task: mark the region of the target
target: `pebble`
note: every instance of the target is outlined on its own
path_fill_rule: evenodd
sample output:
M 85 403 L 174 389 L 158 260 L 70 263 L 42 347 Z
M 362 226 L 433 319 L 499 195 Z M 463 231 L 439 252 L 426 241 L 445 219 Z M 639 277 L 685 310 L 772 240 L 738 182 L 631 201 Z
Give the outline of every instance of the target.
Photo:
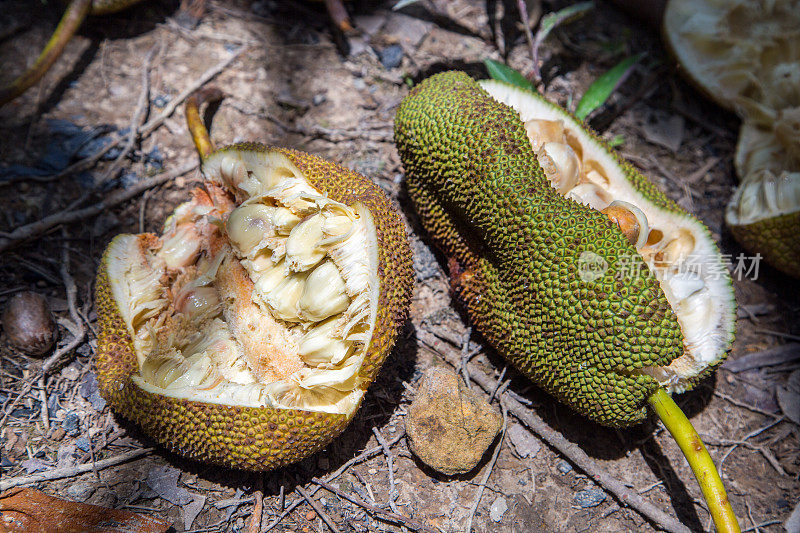
M 81 429 L 80 424 L 80 418 L 77 413 L 72 412 L 68 412 L 61 425 L 65 432 L 70 436 L 77 436 L 80 432 Z
M 508 507 L 507 503 L 504 497 L 500 496 L 490 505 L 490 518 L 495 522 L 500 522 L 505 512 L 507 511 Z
M 75 446 L 84 452 L 88 452 L 91 448 L 91 440 L 86 437 L 79 437 L 75 442 Z
M 93 372 L 87 372 L 82 379 L 79 386 L 79 392 L 81 396 L 85 399 L 89 399 L 92 393 L 97 392 L 99 387 L 98 382 L 96 376 Z
M 413 254 L 412 257 L 415 274 L 418 281 L 424 281 L 436 276 L 439 272 L 439 266 L 434 255 L 426 244 L 420 240 L 416 239 L 412 239 L 411 245 Z
M 523 458 L 534 458 L 539 452 L 541 448 L 541 442 L 522 426 L 518 424 L 513 424 L 508 428 L 507 433 L 518 455 Z
M 379 59 L 382 65 L 387 69 L 392 69 L 398 67 L 402 60 L 404 53 L 403 48 L 399 45 L 392 45 L 379 52 Z
M 575 504 L 582 508 L 589 508 L 594 507 L 602 503 L 606 499 L 606 495 L 602 490 L 595 488 L 584 490 L 574 493 L 573 500 Z
M 566 461 L 562 460 L 557 463 L 557 468 L 562 474 L 566 474 L 573 470 L 573 468 L 571 464 Z
M 95 487 L 89 483 L 74 483 L 66 488 L 65 493 L 67 499 L 75 501 L 84 501 L 90 497 L 95 491 Z
M 106 402 L 104 398 L 100 394 L 100 393 L 96 391 L 88 398 L 89 401 L 95 411 L 102 412 L 106 406 Z

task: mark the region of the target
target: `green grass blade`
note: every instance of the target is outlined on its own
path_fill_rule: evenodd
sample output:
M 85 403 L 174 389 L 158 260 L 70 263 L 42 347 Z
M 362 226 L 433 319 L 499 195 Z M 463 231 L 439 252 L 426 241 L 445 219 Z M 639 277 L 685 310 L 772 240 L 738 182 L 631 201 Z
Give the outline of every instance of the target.
M 633 67 L 645 54 L 637 54 L 622 61 L 594 81 L 583 96 L 576 107 L 575 114 L 582 121 L 590 114 L 605 103 L 609 97 L 624 80 L 629 74 Z
M 491 78 L 496 80 L 505 82 L 521 88 L 535 91 L 535 89 L 529 80 L 522 74 L 518 71 L 510 67 L 503 63 L 490 59 L 484 59 L 484 64 Z
M 593 2 L 590 1 L 574 4 L 556 12 L 547 14 L 543 17 L 535 38 L 535 42 L 540 43 L 544 40 L 551 31 L 560 25 L 577 19 L 584 15 L 594 7 Z

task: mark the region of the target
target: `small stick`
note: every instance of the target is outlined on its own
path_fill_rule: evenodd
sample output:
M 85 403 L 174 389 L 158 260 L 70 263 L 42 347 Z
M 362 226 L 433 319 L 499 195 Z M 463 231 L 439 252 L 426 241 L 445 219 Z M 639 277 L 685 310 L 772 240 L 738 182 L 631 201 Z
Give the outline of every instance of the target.
M 487 403 L 491 404 L 496 396 L 498 391 L 501 387 L 507 388 L 510 383 L 510 380 L 503 384 L 503 380 L 506 374 L 508 367 L 506 364 L 501 372 L 501 373 L 497 379 L 497 386 L 492 390 Z
M 73 477 L 96 469 L 97 471 L 126 462 L 147 454 L 154 450 L 153 448 L 141 448 L 93 463 L 87 463 L 74 466 L 51 470 L 38 474 L 27 476 L 21 476 L 7 479 L 0 482 L 0 492 L 1 492 L 13 487 L 58 479 Z
M 461 360 L 459 365 L 459 369 L 462 374 L 466 388 L 471 389 L 470 382 L 469 372 L 467 368 L 467 362 L 469 361 L 470 355 L 469 348 L 472 330 L 471 327 L 467 327 L 462 338 L 461 353 Z
M 144 122 L 146 117 L 149 103 L 150 83 L 150 72 L 152 61 L 158 49 L 158 45 L 154 45 L 150 50 L 146 56 L 144 62 L 142 76 L 142 89 L 139 96 L 135 110 L 131 117 L 128 134 L 125 138 L 125 143 L 121 151 L 117 157 L 98 181 L 95 186 L 100 185 L 114 178 L 121 168 L 124 161 L 133 149 L 138 135 L 138 130 Z
M 398 496 L 398 492 L 396 488 L 394 476 L 394 457 L 386 441 L 376 427 L 372 427 L 372 431 L 381 446 L 386 457 L 388 469 L 389 481 L 390 488 L 389 495 L 389 505 L 393 512 L 398 513 L 395 502 Z
M 248 528 L 248 533 L 259 533 L 261 528 L 261 524 L 263 509 L 263 474 L 259 472 L 255 474 L 256 478 L 255 483 L 255 488 L 253 496 L 254 500 L 254 508 Z
M 41 417 L 45 433 L 49 433 L 50 429 L 50 426 L 48 402 L 46 386 L 46 379 L 44 375 L 41 375 L 38 380 L 38 382 L 40 389 Z
M 364 509 L 371 514 L 379 517 L 385 520 L 393 522 L 414 530 L 433 533 L 434 530 L 415 520 L 400 514 L 388 511 L 359 499 L 338 489 L 329 483 L 314 477 L 312 482 L 334 494 Z
M 73 0 L 69 5 L 52 36 L 34 64 L 10 84 L 0 90 L 0 107 L 13 100 L 42 78 L 63 51 L 66 45 L 85 19 L 91 8 L 92 0 Z
M 471 509 L 468 518 L 465 530 L 465 533 L 471 533 L 473 520 L 487 483 L 499 455 L 504 439 L 507 427 L 507 415 L 508 411 L 502 399 L 501 400 L 501 405 L 503 417 L 503 423 L 500 438 L 493 453 L 492 457 L 484 475 L 481 480 Z
M 163 173 L 141 181 L 128 188 L 112 193 L 103 200 L 92 206 L 77 210 L 59 212 L 32 223 L 18 227 L 10 233 L 0 238 L 0 252 L 4 252 L 11 248 L 31 239 L 39 236 L 57 225 L 70 223 L 94 216 L 106 211 L 111 207 L 128 200 L 149 189 L 183 175 L 197 168 L 197 163 L 189 163 L 173 171 Z
M 537 83 L 541 80 L 541 75 L 538 63 L 538 52 L 531 29 L 527 8 L 525 0 L 517 0 L 517 5 L 527 42 L 529 46 L 533 63 L 533 74 L 535 78 L 534 82 Z
M 782 415 L 770 412 L 740 401 L 735 399 L 728 395 L 718 391 L 714 391 L 714 395 L 719 397 L 725 400 L 734 405 L 765 416 L 771 417 L 775 419 L 782 418 Z
M 165 120 L 171 116 L 177 108 L 181 104 L 193 93 L 224 70 L 247 49 L 247 46 L 242 46 L 225 59 L 205 72 L 194 82 L 169 102 L 161 113 L 138 128 L 137 133 L 143 139 L 163 124 Z M 52 179 L 58 179 L 91 168 L 106 153 L 120 144 L 126 137 L 119 136 L 92 155 L 71 165 L 52 177 Z M 49 181 L 51 177 L 42 177 L 37 181 Z M 0 251 L 2 251 L 2 241 L 0 241 Z
M 329 527 L 334 533 L 340 533 L 340 531 L 330 517 L 325 512 L 319 504 L 302 486 L 298 485 L 296 489 L 300 494 Z
M 337 478 L 351 466 L 381 453 L 383 447 L 379 445 L 361 452 L 359 455 L 349 460 L 332 473 L 325 477 L 325 481 L 329 482 Z M 304 500 L 300 499 L 296 499 L 271 523 L 264 529 L 263 533 L 266 533 L 274 528 L 300 504 Z M 401 433 L 387 443 L 390 447 L 398 442 L 405 434 Z M 319 488 L 315 487 L 309 491 L 313 495 Z

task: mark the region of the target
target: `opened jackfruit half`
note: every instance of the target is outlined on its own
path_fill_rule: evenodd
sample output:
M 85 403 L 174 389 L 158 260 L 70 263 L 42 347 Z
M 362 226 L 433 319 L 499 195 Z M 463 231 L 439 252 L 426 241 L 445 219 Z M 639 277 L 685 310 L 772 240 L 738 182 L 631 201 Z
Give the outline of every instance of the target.
M 191 200 L 179 206 L 165 224 L 163 234 L 118 235 L 107 247 L 98 276 L 96 300 L 101 326 L 96 364 L 102 394 L 117 411 L 141 425 L 156 440 L 187 457 L 248 470 L 268 470 L 296 461 L 323 447 L 346 427 L 392 346 L 406 314 L 411 284 L 410 251 L 402 222 L 386 196 L 368 178 L 306 153 L 245 143 L 217 151 L 203 161 L 204 188 L 193 191 Z
M 741 181 L 726 210 L 726 221 L 737 240 L 751 252 L 758 252 L 775 267 L 793 276 L 800 277 L 800 235 L 796 230 L 800 222 L 800 1 L 794 0 L 701 0 L 669 0 L 664 17 L 664 32 L 669 45 L 689 77 L 709 96 L 725 107 L 735 110 L 744 119 L 736 150 L 735 167 Z
M 703 374 L 723 360 L 733 338 L 735 311 L 730 276 L 706 227 L 669 199 L 570 114 L 533 93 L 498 81 L 475 82 L 464 73 L 448 72 L 431 77 L 414 89 L 399 107 L 394 134 L 407 176 L 408 190 L 427 229 L 449 257 L 452 278 L 472 320 L 501 353 L 537 383 L 576 410 L 606 425 L 623 426 L 642 420 L 647 399 L 660 385 L 672 393 L 691 389 Z

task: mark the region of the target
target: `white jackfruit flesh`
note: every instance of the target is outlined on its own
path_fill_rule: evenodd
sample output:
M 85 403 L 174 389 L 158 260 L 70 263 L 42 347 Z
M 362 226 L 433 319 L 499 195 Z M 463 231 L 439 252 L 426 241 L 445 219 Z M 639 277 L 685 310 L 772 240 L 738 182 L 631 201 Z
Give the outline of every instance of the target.
M 241 406 L 265 406 L 348 413 L 358 405 L 363 394 L 359 374 L 372 333 L 378 287 L 376 239 L 370 213 L 358 205 L 350 206 L 331 200 L 312 186 L 286 157 L 273 153 L 219 152 L 204 163 L 208 192 L 195 192 L 193 200 L 180 206 L 166 223 L 163 235 L 144 246 L 138 236 L 121 236 L 112 243 L 108 264 L 112 291 L 133 341 L 140 370 L 132 378 L 140 387 L 173 397 Z

